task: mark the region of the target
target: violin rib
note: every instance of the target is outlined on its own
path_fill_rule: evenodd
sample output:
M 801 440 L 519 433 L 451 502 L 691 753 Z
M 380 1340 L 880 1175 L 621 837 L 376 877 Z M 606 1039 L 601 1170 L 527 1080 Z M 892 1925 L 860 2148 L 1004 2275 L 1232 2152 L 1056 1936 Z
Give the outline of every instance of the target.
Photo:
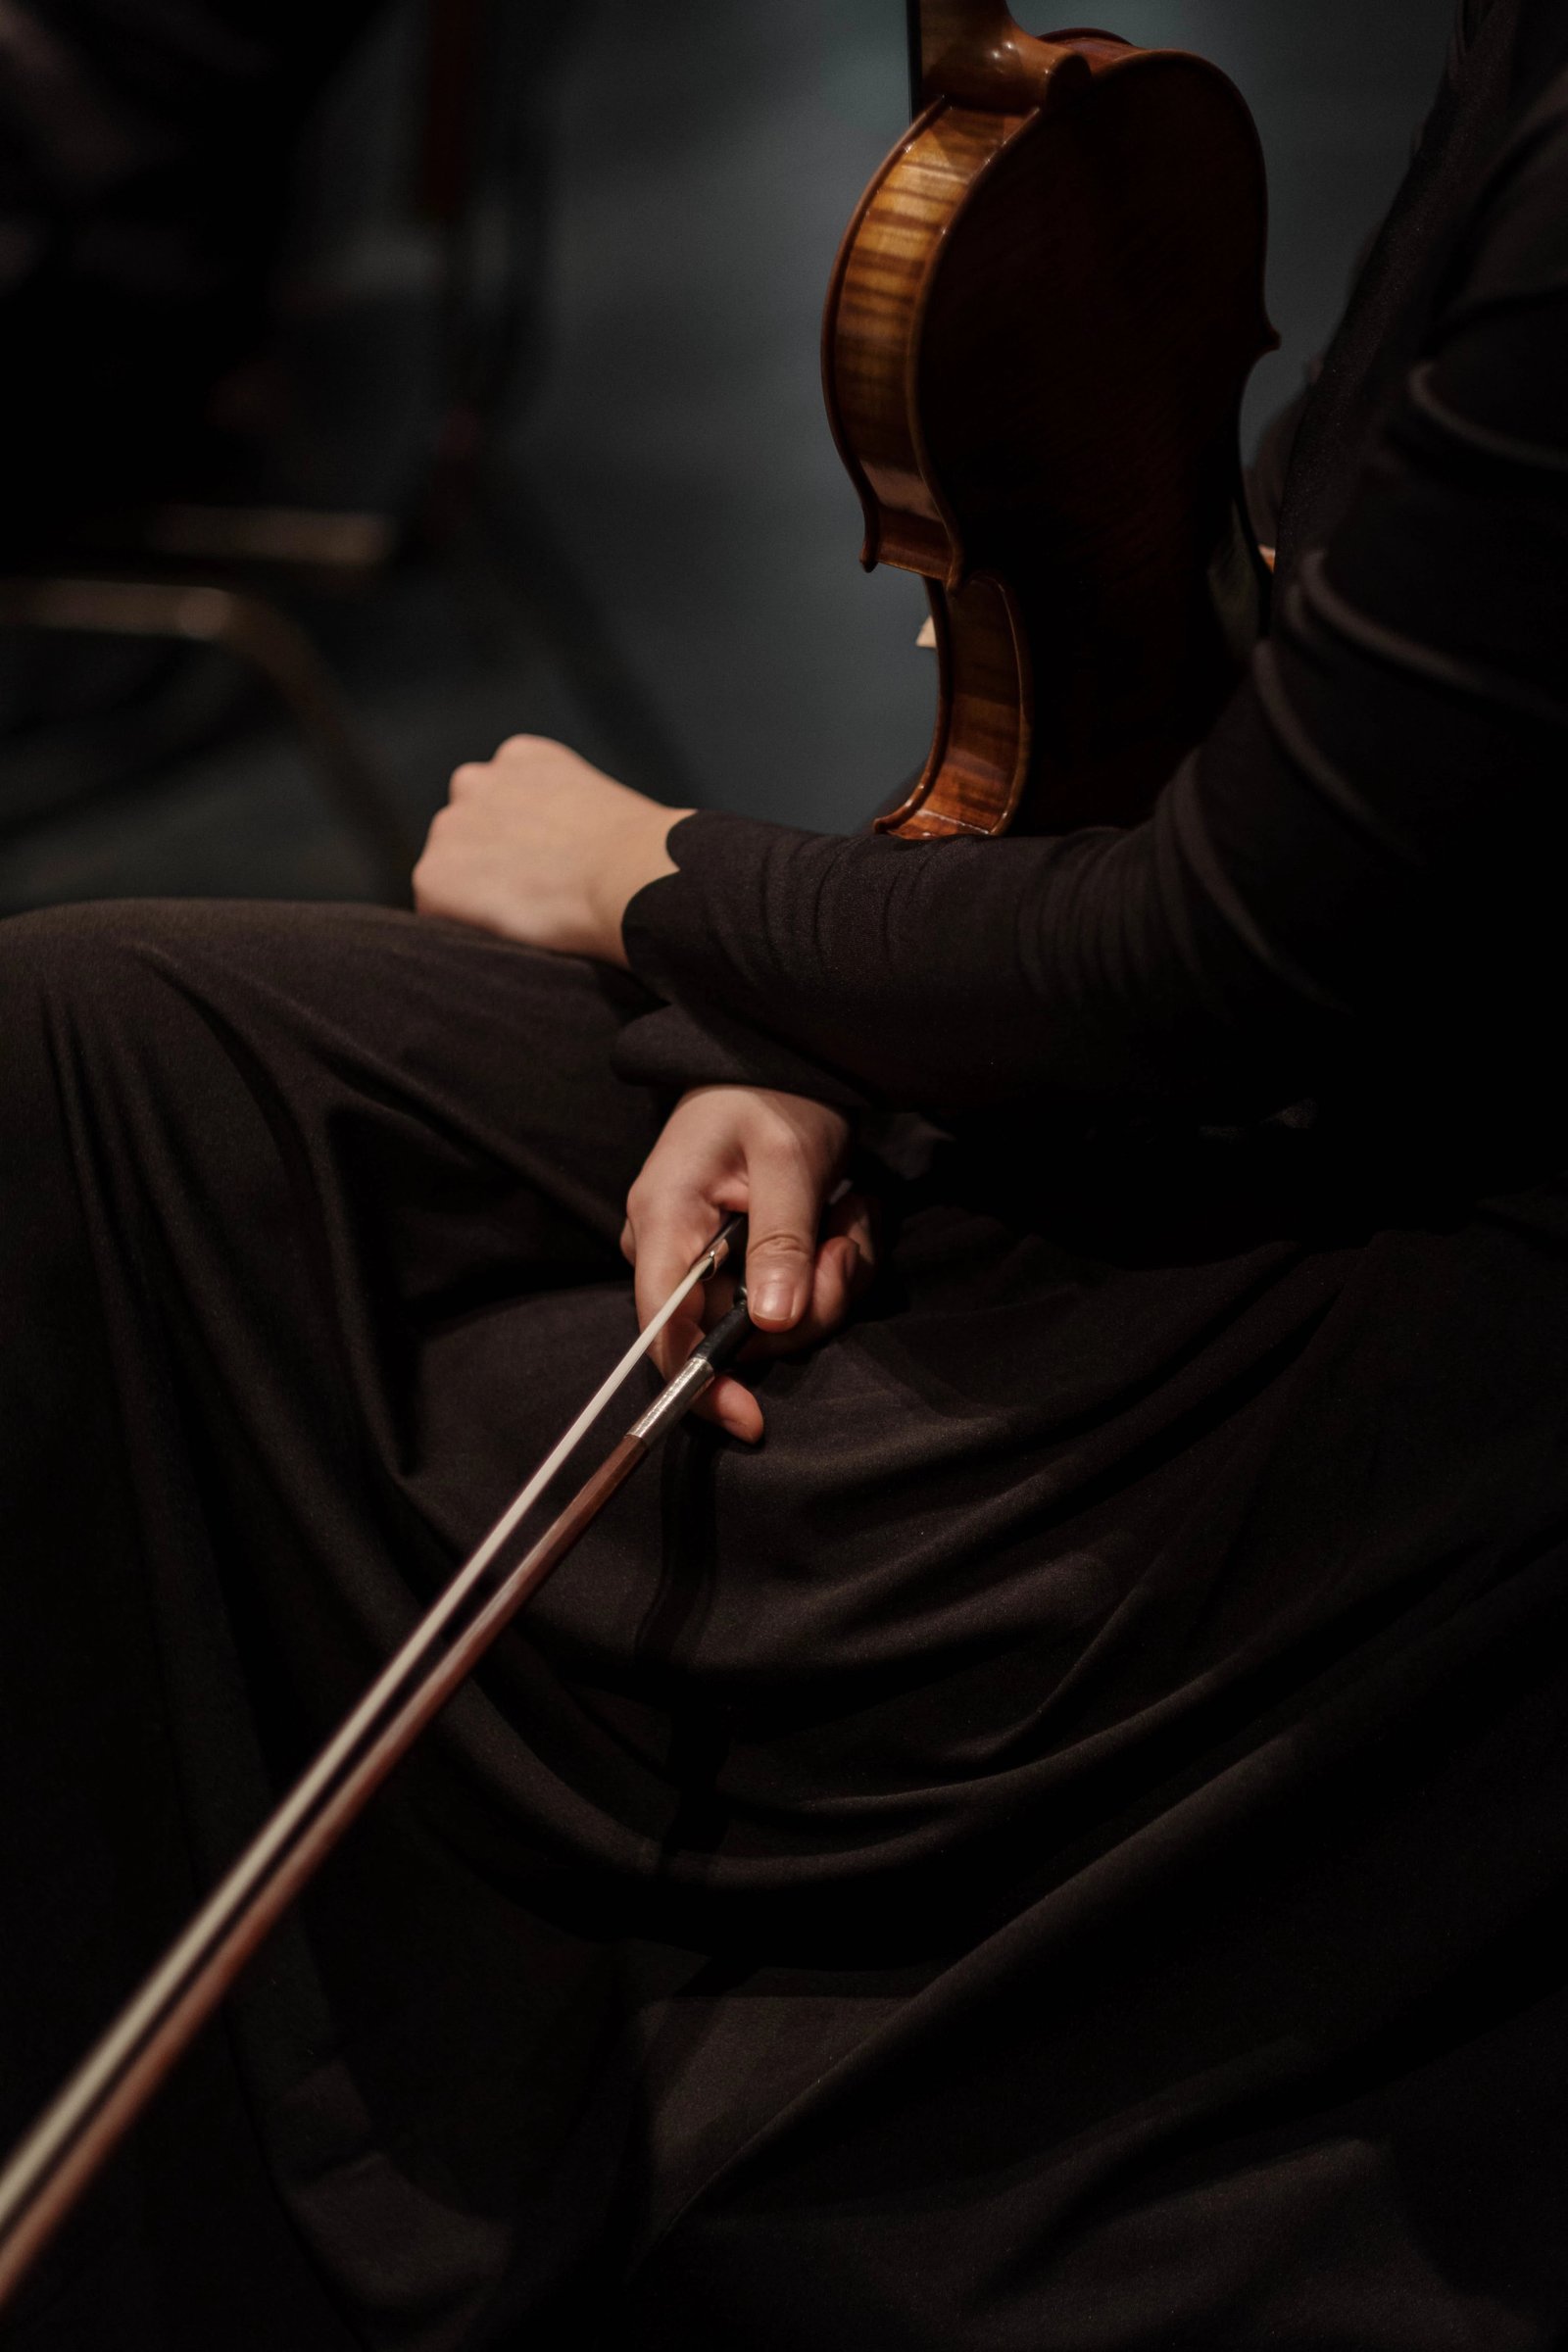
M 930 759 L 912 794 L 880 825 L 913 838 L 1136 820 L 1227 695 L 1262 612 L 1263 571 L 1240 519 L 1239 412 L 1248 373 L 1274 339 L 1262 304 L 1267 200 L 1260 148 L 1245 102 L 1219 70 L 1182 52 L 1145 50 L 1088 29 L 1030 40 L 994 0 L 927 0 L 923 14 L 926 108 L 867 189 L 838 255 L 823 318 L 823 373 L 830 421 L 865 515 L 864 564 L 890 563 L 927 579 L 938 638 L 942 692 Z

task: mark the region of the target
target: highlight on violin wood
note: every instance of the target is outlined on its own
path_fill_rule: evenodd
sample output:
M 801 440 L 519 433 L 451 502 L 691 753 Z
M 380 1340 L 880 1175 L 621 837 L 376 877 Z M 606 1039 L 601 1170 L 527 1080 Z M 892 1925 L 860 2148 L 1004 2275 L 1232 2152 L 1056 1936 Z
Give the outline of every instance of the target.
M 823 318 L 823 377 L 829 419 L 865 514 L 864 564 L 891 564 L 927 579 L 940 656 L 939 709 L 930 759 L 912 793 L 880 826 L 915 839 L 1136 820 L 1225 700 L 1259 625 L 1266 581 L 1240 506 L 1239 411 L 1250 369 L 1275 340 L 1262 303 L 1267 200 L 1261 152 L 1247 105 L 1219 70 L 1184 52 L 1140 50 L 1110 34 L 1078 29 L 1037 39 L 1022 32 L 1000 0 L 920 0 L 923 111 L 868 187 L 838 254 Z

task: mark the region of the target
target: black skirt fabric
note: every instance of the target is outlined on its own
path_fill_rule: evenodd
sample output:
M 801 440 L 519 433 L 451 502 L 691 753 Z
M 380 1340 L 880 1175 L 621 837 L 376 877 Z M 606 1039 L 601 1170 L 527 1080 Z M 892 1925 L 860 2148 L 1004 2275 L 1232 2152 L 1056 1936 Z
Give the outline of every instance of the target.
M 0 2324 L 25 2352 L 478 2352 L 478 2347 L 892 2347 L 907 2352 L 1291 2346 L 1305 2352 L 1546 2351 L 1568 2330 L 1568 2053 L 1560 1900 L 1568 1834 L 1568 1187 L 1542 1161 L 1481 1195 L 1298 1119 L 1218 1134 L 1150 1123 L 1019 1151 L 945 1146 L 921 1176 L 887 1179 L 887 1266 L 863 1313 L 829 1345 L 760 1374 L 768 1436 L 756 1452 L 691 1428 L 632 1483 L 383 1793 Z M 5 1078 L 0 1633 L 0 2130 L 17 2133 L 620 1350 L 634 1320 L 614 1237 L 657 1113 L 608 1063 L 647 1000 L 635 981 L 448 927 L 365 909 L 149 905 L 50 912 L 0 929 Z

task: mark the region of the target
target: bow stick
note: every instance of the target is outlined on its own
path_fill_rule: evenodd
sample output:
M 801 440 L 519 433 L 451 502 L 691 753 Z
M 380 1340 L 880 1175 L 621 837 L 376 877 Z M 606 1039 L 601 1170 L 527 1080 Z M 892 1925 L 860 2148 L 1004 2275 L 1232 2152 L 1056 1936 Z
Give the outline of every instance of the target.
M 745 1218 L 727 1221 L 364 1696 L 17 2149 L 0 2178 L 0 2307 L 257 1950 L 383 1780 L 651 1449 L 702 1396 L 750 1332 L 743 1287 L 729 1310 L 524 1556 L 508 1571 L 494 1565 L 509 1538 L 690 1294 L 740 1252 Z

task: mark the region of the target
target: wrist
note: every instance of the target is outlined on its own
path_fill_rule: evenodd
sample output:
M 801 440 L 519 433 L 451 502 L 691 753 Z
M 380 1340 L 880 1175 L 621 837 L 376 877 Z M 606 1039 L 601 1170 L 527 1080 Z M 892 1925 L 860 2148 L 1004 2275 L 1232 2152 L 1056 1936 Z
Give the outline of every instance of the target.
M 622 930 L 626 907 L 645 886 L 679 870 L 667 848 L 667 837 L 675 825 L 694 812 L 691 808 L 671 809 L 650 802 L 646 815 L 624 829 L 612 855 L 603 862 L 596 877 L 598 903 L 596 913 L 604 959 L 627 968 Z

